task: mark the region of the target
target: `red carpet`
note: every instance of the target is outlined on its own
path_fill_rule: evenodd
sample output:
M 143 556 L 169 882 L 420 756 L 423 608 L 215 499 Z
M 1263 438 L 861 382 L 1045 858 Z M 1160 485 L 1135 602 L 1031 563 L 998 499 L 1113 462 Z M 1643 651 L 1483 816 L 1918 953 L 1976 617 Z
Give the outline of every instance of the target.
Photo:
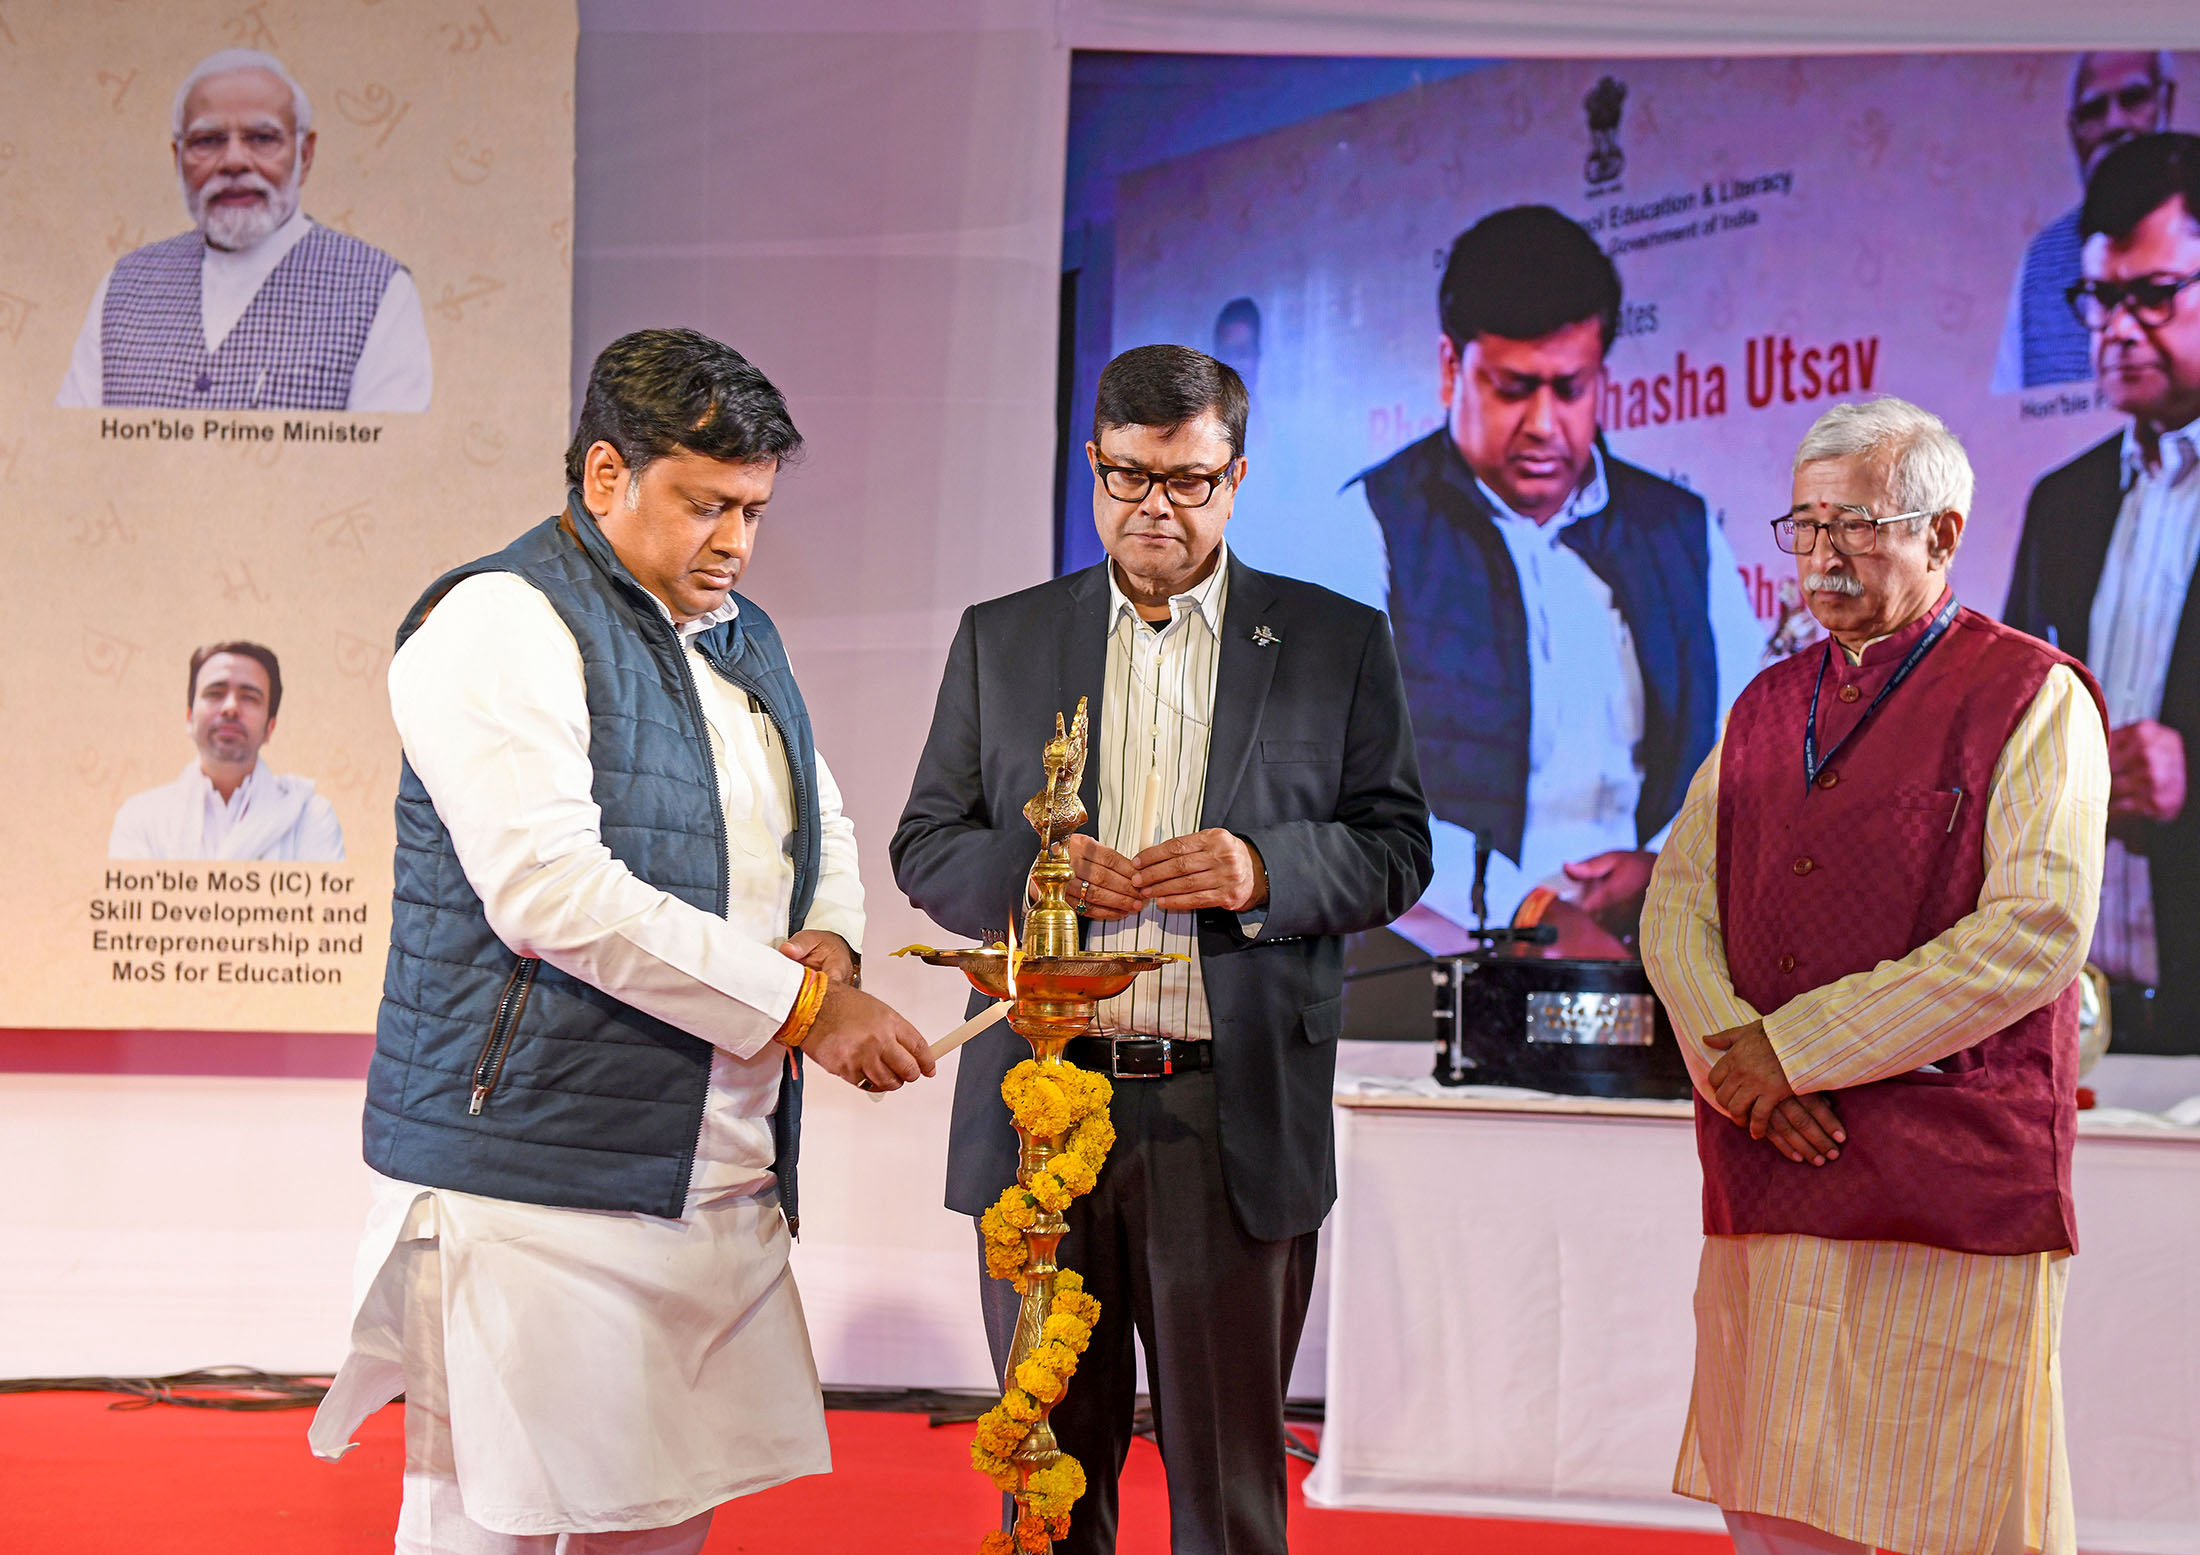
M 0 1396 L 0 1551 L 36 1555 L 384 1555 L 390 1548 L 400 1490 L 403 1420 L 394 1406 L 370 1420 L 354 1453 L 333 1467 L 311 1458 L 304 1445 L 307 1412 L 244 1414 L 165 1408 L 114 1412 L 106 1395 Z M 994 1493 L 965 1466 L 965 1427 L 931 1428 L 916 1414 L 835 1413 L 830 1416 L 836 1471 L 731 1503 L 719 1511 L 706 1555 L 969 1555 L 998 1506 Z M 1297 1555 L 1718 1555 L 1732 1546 L 1707 1535 L 1311 1510 L 1294 1493 L 1290 1544 Z M 1161 1466 L 1150 1444 L 1139 1442 L 1126 1475 L 1122 1555 L 1166 1555 L 1167 1521 Z

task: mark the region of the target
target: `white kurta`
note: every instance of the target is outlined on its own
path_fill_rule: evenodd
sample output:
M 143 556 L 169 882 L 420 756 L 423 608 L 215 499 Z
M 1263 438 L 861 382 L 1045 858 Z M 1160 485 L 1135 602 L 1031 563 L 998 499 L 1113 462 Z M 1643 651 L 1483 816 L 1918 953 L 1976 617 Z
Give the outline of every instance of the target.
M 643 884 L 602 846 L 587 760 L 588 718 L 578 646 L 545 597 L 512 574 L 482 574 L 455 587 L 392 662 L 392 707 L 407 750 L 501 939 L 717 1045 L 687 1212 L 679 1219 L 542 1207 L 380 1179 L 359 1259 L 352 1352 L 315 1421 L 313 1449 L 337 1457 L 360 1421 L 401 1389 L 433 1395 L 445 1408 L 408 1431 L 407 1521 L 461 1495 L 466 1519 L 502 1534 L 529 1535 L 668 1527 L 731 1497 L 831 1468 L 818 1387 L 775 1194 L 770 1127 L 785 1055 L 771 1039 L 794 1002 L 803 968 L 779 952 L 791 899 L 794 810 L 786 757 L 767 716 L 688 648 L 688 663 L 705 711 L 726 819 L 731 900 L 722 920 Z M 824 847 L 819 888 L 806 926 L 833 931 L 859 949 L 864 918 L 853 836 L 823 757 L 816 764 Z
M 387 284 L 354 367 L 346 409 L 353 412 L 424 412 L 431 406 L 433 370 L 420 297 L 410 272 L 400 267 Z M 217 351 L 280 261 L 309 233 L 313 223 L 300 210 L 258 243 L 237 252 L 207 247 L 202 259 L 200 312 L 206 351 Z M 103 405 L 103 316 L 112 270 L 100 282 L 80 330 L 56 405 L 62 408 L 91 408 Z
M 119 807 L 111 830 L 108 857 L 119 859 L 342 861 L 346 856 L 341 828 L 332 807 L 308 778 L 273 772 L 258 762 L 226 800 L 217 792 L 194 757 L 173 781 L 130 797 Z

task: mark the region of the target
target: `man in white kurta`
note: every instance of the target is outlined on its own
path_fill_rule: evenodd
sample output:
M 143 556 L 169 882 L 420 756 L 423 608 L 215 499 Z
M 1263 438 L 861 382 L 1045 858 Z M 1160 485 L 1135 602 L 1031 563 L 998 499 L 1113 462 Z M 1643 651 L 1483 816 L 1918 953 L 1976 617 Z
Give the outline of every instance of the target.
M 224 793 L 194 757 L 170 782 L 131 796 L 118 809 L 110 834 L 108 857 L 118 859 L 341 861 L 346 856 L 341 826 L 328 799 L 317 792 L 314 780 L 273 770 L 257 760 L 245 777 Z
M 232 640 L 200 647 L 191 657 L 186 730 L 197 750 L 174 780 L 131 796 L 119 807 L 111 829 L 108 856 L 117 859 L 339 861 L 346 857 L 341 827 L 329 801 L 309 778 L 272 771 L 260 756 L 276 729 L 283 692 L 278 656 L 262 644 Z
M 651 448 L 632 411 L 610 420 L 621 441 L 576 439 L 579 476 L 568 515 L 531 535 L 601 524 L 617 563 L 676 633 L 706 737 L 725 841 L 725 912 L 718 917 L 644 881 L 620 856 L 596 786 L 602 692 L 572 628 L 544 592 L 514 570 L 474 571 L 436 601 L 391 664 L 391 706 L 409 760 L 498 939 L 634 1011 L 710 1042 L 709 1081 L 680 1215 L 587 1209 L 417 1184 L 379 1173 L 358 1266 L 352 1350 L 313 1426 L 314 1451 L 335 1458 L 364 1416 L 403 1390 L 407 1401 L 407 1468 L 397 1550 L 527 1555 L 610 1550 L 666 1555 L 700 1548 L 716 1503 L 830 1467 L 817 1378 L 787 1257 L 790 1235 L 774 1175 L 774 1122 L 790 1045 L 842 1076 L 888 1089 L 930 1067 L 914 1029 L 851 984 L 864 921 L 854 834 L 822 756 L 812 767 L 820 845 L 814 899 L 791 938 L 799 775 L 774 716 L 700 652 L 698 639 L 744 610 L 731 588 L 747 558 L 782 448 L 748 459 Z M 717 343 L 682 337 L 630 349 L 658 366 L 753 370 Z M 498 1117 L 495 1075 L 475 1079 L 471 1115 Z M 693 412 L 676 405 L 659 423 L 692 428 Z

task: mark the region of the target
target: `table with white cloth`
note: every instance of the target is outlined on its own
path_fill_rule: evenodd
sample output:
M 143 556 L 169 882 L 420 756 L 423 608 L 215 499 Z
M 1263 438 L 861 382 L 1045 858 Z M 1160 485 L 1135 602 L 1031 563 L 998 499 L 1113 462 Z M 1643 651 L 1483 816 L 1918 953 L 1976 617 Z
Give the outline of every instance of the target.
M 1367 1093 L 1337 1096 L 1340 1197 L 1328 1227 L 1327 1415 L 1318 1466 L 1305 1485 L 1308 1501 L 1324 1506 L 1718 1529 L 1717 1509 L 1670 1492 L 1695 1355 L 1692 1298 L 1701 1246 L 1700 1176 L 1688 1103 L 1543 1096 L 1476 1086 L 1439 1094 L 1432 1083 L 1365 1082 Z M 2189 1555 L 2200 1550 L 2200 1129 L 2130 1114 L 2082 1115 L 2073 1171 L 2082 1250 L 2072 1264 L 2061 1347 L 2070 1459 L 2081 1546 L 2091 1555 Z

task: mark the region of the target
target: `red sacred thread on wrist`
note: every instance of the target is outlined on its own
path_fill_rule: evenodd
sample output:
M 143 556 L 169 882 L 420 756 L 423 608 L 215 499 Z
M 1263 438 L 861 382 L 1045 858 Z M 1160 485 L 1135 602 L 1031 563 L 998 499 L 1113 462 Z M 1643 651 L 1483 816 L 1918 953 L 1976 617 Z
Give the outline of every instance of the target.
M 783 1025 L 775 1034 L 774 1039 L 791 1049 L 799 1049 L 807 1037 L 821 1007 L 828 983 L 824 974 L 814 968 L 807 968 L 795 1001 Z

